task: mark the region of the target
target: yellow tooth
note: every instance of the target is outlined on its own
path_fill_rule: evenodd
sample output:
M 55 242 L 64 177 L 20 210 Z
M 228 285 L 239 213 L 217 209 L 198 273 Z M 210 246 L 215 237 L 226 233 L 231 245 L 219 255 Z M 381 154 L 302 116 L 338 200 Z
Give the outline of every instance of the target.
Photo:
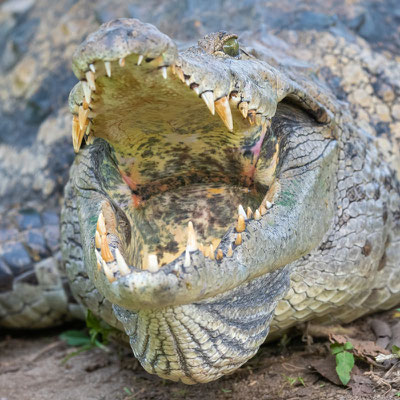
M 253 125 L 255 124 L 256 120 L 256 115 L 255 110 L 250 110 L 248 113 L 248 119 L 250 124 Z
M 242 215 L 246 220 L 247 217 L 246 212 L 244 210 L 243 206 L 240 204 L 238 207 L 238 215 Z
M 97 229 L 98 231 L 101 236 L 105 235 L 107 233 L 106 230 L 105 222 L 103 213 L 101 210 L 98 218 L 97 227 Z
M 247 118 L 248 112 L 248 103 L 244 101 L 238 104 L 240 105 L 238 106 L 239 110 L 241 113 L 243 117 L 243 118 Z
M 98 231 L 99 230 L 96 230 L 95 235 L 95 242 L 96 248 L 100 249 L 101 247 L 101 237 Z
M 233 253 L 232 246 L 230 243 L 226 256 L 230 258 L 231 256 L 232 258 Z
M 238 246 L 242 244 L 242 237 L 241 233 L 238 233 L 235 241 L 235 245 Z
M 124 67 L 125 65 L 125 58 L 121 58 L 120 57 L 119 62 L 120 67 Z
M 262 203 L 259 208 L 261 216 L 265 215 L 267 211 L 264 205 Z
M 189 267 L 191 263 L 190 254 L 190 252 L 186 248 L 185 255 L 184 266 L 187 267 Z
M 183 72 L 181 68 L 180 67 L 176 67 L 176 69 L 177 75 L 182 82 L 185 83 L 184 73 Z
M 223 256 L 223 253 L 221 249 L 218 249 L 217 252 L 216 259 L 218 260 L 222 260 Z
M 161 67 L 161 72 L 164 79 L 167 79 L 167 69 L 164 65 L 164 67 Z
M 245 218 L 241 215 L 239 215 L 238 218 L 236 226 L 236 231 L 239 233 L 244 231 L 245 229 Z
M 104 64 L 107 76 L 110 78 L 111 76 L 111 62 L 107 61 L 105 61 Z
M 109 262 L 113 261 L 114 259 L 113 255 L 112 254 L 107 240 L 107 236 L 106 235 L 102 235 L 101 238 L 101 256 L 104 261 Z
M 93 72 L 91 71 L 87 71 L 85 75 L 86 75 L 86 79 L 88 83 L 89 87 L 92 91 L 94 91 L 96 90 L 95 81 L 95 77 Z
M 215 259 L 214 252 L 214 248 L 212 244 L 210 244 L 209 249 L 209 256 L 211 260 L 214 260 Z
M 103 270 L 106 276 L 110 283 L 111 283 L 116 280 L 116 279 L 113 274 L 111 269 L 103 259 L 102 262 Z
M 206 91 L 201 94 L 201 97 L 207 106 L 213 116 L 215 113 L 215 109 L 213 92 L 211 91 Z
M 82 81 L 82 86 L 86 103 L 90 104 L 91 102 L 91 90 L 87 82 L 86 81 Z
M 260 213 L 258 209 L 257 208 L 254 214 L 254 218 L 255 220 L 259 220 L 261 217 Z
M 80 105 L 78 113 L 79 125 L 79 126 L 82 131 L 85 127 L 87 120 L 88 115 L 89 113 L 89 109 L 84 109 L 84 107 Z
M 94 73 L 96 72 L 96 70 L 93 64 L 90 64 L 89 66 L 90 70 Z
M 139 55 L 137 63 L 138 66 L 141 64 L 144 58 L 144 56 L 143 55 Z
M 187 247 L 186 247 L 188 251 L 196 251 L 198 247 L 197 244 L 196 236 L 195 231 L 193 225 L 191 221 L 189 221 L 188 226 L 188 232 Z
M 79 118 L 76 116 L 73 117 L 72 126 L 72 136 L 73 146 L 75 153 L 78 153 L 81 145 L 84 134 L 84 130 L 80 129 Z
M 156 254 L 149 254 L 148 257 L 148 261 L 147 270 L 151 272 L 157 272 L 159 268 L 157 256 Z
M 204 256 L 204 247 L 202 243 L 199 244 L 199 249 L 203 254 Z
M 233 121 L 230 107 L 228 98 L 229 97 L 225 96 L 216 101 L 215 102 L 215 109 L 229 131 L 233 131 Z
M 120 252 L 118 248 L 115 249 L 115 254 L 116 258 L 117 266 L 121 275 L 124 276 L 130 274 L 131 271 L 130 270 L 124 258 Z
M 172 74 L 175 75 L 176 75 L 176 68 L 175 64 L 171 64 L 170 66 Z
M 251 208 L 249 206 L 246 211 L 247 219 L 250 219 L 253 213 Z

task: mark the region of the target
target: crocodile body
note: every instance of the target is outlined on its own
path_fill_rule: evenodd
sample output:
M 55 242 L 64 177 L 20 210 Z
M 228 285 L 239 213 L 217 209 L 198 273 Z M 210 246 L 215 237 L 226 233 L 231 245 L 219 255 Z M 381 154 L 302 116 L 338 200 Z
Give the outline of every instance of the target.
M 125 18 L 104 24 L 74 51 L 73 70 L 80 81 L 71 92 L 69 106 L 73 115 L 73 138 L 76 155 L 66 187 L 61 222 L 61 260 L 57 238 L 57 198 L 52 176 L 37 175 L 39 196 L 50 198 L 44 208 L 32 201 L 26 207 L 4 212 L 0 266 L 0 325 L 11 327 L 44 327 L 84 315 L 77 301 L 116 328 L 127 332 L 133 352 L 148 372 L 187 383 L 208 382 L 234 370 L 255 354 L 268 335 L 272 338 L 302 321 L 313 320 L 324 323 L 348 322 L 373 311 L 387 309 L 400 303 L 400 169 L 398 143 L 400 112 L 399 94 L 400 68 L 395 57 L 374 52 L 364 40 L 339 31 L 283 30 L 278 38 L 261 32 L 245 33 L 240 37 L 224 32 L 208 35 L 190 48 L 179 50 L 174 42 L 151 25 Z M 47 136 L 55 122 L 61 131 L 66 121 L 61 117 L 42 126 L 39 137 L 49 148 L 60 139 Z M 13 157 L 2 148 L 6 166 Z

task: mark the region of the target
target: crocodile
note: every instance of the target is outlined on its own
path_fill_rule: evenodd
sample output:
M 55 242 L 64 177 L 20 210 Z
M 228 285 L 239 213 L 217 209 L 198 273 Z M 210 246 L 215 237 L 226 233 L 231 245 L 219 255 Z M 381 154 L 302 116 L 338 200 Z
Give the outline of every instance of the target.
M 376 140 L 359 127 L 348 104 L 338 99 L 329 88 L 300 63 L 285 64 L 255 42 L 244 43 L 235 34 L 224 32 L 210 34 L 188 49 L 179 51 L 175 43 L 151 25 L 132 19 L 119 19 L 103 25 L 76 49 L 73 59 L 73 71 L 80 81 L 70 93 L 69 106 L 73 114 L 72 135 L 76 155 L 66 187 L 61 222 L 61 244 L 66 274 L 61 273 L 49 262 L 36 263 L 34 273 L 26 272 L 15 291 L 26 297 L 39 295 L 32 289 L 27 294 L 30 279 L 37 280 L 47 307 L 44 318 L 37 303 L 22 315 L 10 315 L 16 301 L 2 295 L 1 324 L 5 326 L 41 327 L 77 316 L 81 309 L 75 299 L 111 325 L 127 333 L 134 354 L 148 372 L 189 384 L 212 381 L 235 370 L 255 354 L 267 337 L 273 337 L 304 320 L 347 322 L 373 311 L 387 309 L 400 302 L 399 239 L 400 202 L 397 159 L 387 155 Z M 10 289 L 11 275 L 3 266 L 2 288 Z M 33 224 L 27 215 L 27 228 Z M 34 315 L 41 316 L 35 326 Z

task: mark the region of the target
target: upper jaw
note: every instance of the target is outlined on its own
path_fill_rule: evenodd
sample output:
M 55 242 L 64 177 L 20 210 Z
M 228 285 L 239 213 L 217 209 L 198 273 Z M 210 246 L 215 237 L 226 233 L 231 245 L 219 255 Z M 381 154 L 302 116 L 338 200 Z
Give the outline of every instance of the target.
M 296 192 L 296 204 L 289 210 L 282 204 L 279 191 L 270 194 L 268 202 L 277 204 L 259 218 L 245 218 L 227 230 L 213 256 L 209 258 L 192 246 L 175 260 L 154 273 L 129 266 L 129 273 L 120 274 L 117 249 L 123 245 L 117 240 L 104 246 L 110 248 L 112 261 L 106 268 L 115 268 L 114 276 L 96 273 L 96 264 L 104 262 L 102 242 L 96 250 L 92 220 L 102 214 L 102 202 L 88 210 L 94 215 L 82 222 L 84 232 L 90 233 L 84 239 L 88 262 L 91 266 L 90 274 L 102 294 L 112 302 L 128 309 L 147 308 L 156 308 L 193 302 L 227 291 L 246 281 L 279 268 L 305 254 L 318 244 L 319 239 L 327 229 L 327 223 L 310 224 L 310 237 L 304 237 L 303 231 L 294 230 L 294 234 L 287 235 L 286 227 L 309 224 L 310 214 L 304 211 L 305 205 L 319 207 L 324 201 L 310 193 L 318 174 L 312 170 L 306 185 Z M 261 134 L 275 113 L 278 102 L 287 96 L 298 96 L 311 113 L 320 114 L 321 120 L 329 120 L 330 112 L 286 77 L 267 65 L 256 60 L 232 60 L 220 59 L 199 49 L 179 55 L 172 40 L 158 31 L 152 26 L 136 20 L 117 20 L 104 26 L 79 47 L 74 56 L 73 68 L 77 77 L 84 80 L 71 94 L 70 103 L 72 111 L 76 114 L 73 135 L 77 151 L 84 135 L 92 142 L 90 125 L 91 99 L 96 96 L 96 77 L 106 77 L 114 73 L 110 65 L 117 63 L 122 68 L 128 58 L 138 64 L 145 64 L 153 70 L 160 70 L 156 80 L 162 81 L 167 67 L 194 92 L 202 97 L 210 111 L 216 111 L 229 131 L 235 132 L 231 110 L 246 117 L 248 125 L 260 126 L 256 131 Z M 327 158 L 333 157 L 334 152 L 330 151 Z M 327 211 L 327 222 L 332 210 Z M 219 250 L 224 255 L 218 259 Z M 203 93 L 212 93 L 211 97 Z M 83 210 L 88 205 L 82 204 Z

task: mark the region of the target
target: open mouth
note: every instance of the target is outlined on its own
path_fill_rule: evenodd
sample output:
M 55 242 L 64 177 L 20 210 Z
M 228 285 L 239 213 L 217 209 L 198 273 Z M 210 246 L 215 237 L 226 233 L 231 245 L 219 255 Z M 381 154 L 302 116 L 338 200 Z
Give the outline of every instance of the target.
M 334 147 L 330 146 L 333 128 L 329 123 L 329 111 L 311 95 L 272 68 L 239 49 L 236 36 L 223 33 L 215 34 L 220 47 L 212 49 L 197 47 L 179 54 L 173 41 L 151 26 L 135 20 L 117 20 L 105 26 L 86 40 L 76 51 L 73 68 L 80 81 L 70 93 L 70 107 L 74 115 L 72 133 L 74 148 L 78 152 L 84 138 L 92 156 L 91 167 L 93 179 L 99 182 L 104 200 L 96 217 L 97 229 L 93 231 L 89 221 L 86 229 L 93 233 L 90 246 L 95 252 L 98 270 L 93 277 L 105 293 L 109 293 L 101 276 L 102 270 L 109 283 L 121 280 L 122 286 L 110 295 L 114 302 L 126 306 L 130 303 L 134 288 L 145 288 L 134 301 L 166 304 L 181 295 L 185 302 L 233 287 L 247 279 L 278 268 L 310 250 L 315 245 L 311 235 L 299 247 L 297 235 L 308 235 L 299 224 L 308 223 L 311 230 L 322 231 L 326 227 L 308 218 L 310 207 L 327 203 L 311 191 L 322 186 L 317 180 L 318 168 L 313 166 L 327 161 Z M 216 280 L 226 269 L 235 273 L 231 280 L 209 285 L 209 273 L 197 277 L 188 271 L 190 266 L 199 273 L 201 264 L 210 270 L 209 262 L 221 269 L 212 268 Z M 166 274 L 153 281 L 150 277 L 137 278 L 136 272 L 144 270 L 153 273 L 164 270 Z M 107 145 L 107 156 L 101 161 L 96 147 Z M 288 230 L 273 228 L 278 223 L 287 224 Z M 82 209 L 93 212 L 89 205 L 82 203 Z M 176 280 L 172 283 L 170 272 L 175 274 Z M 269 245 L 274 246 L 274 251 L 266 251 Z M 297 217 L 305 214 L 304 222 Z M 309 209 L 302 213 L 296 208 Z M 86 161 L 80 163 L 85 169 Z

